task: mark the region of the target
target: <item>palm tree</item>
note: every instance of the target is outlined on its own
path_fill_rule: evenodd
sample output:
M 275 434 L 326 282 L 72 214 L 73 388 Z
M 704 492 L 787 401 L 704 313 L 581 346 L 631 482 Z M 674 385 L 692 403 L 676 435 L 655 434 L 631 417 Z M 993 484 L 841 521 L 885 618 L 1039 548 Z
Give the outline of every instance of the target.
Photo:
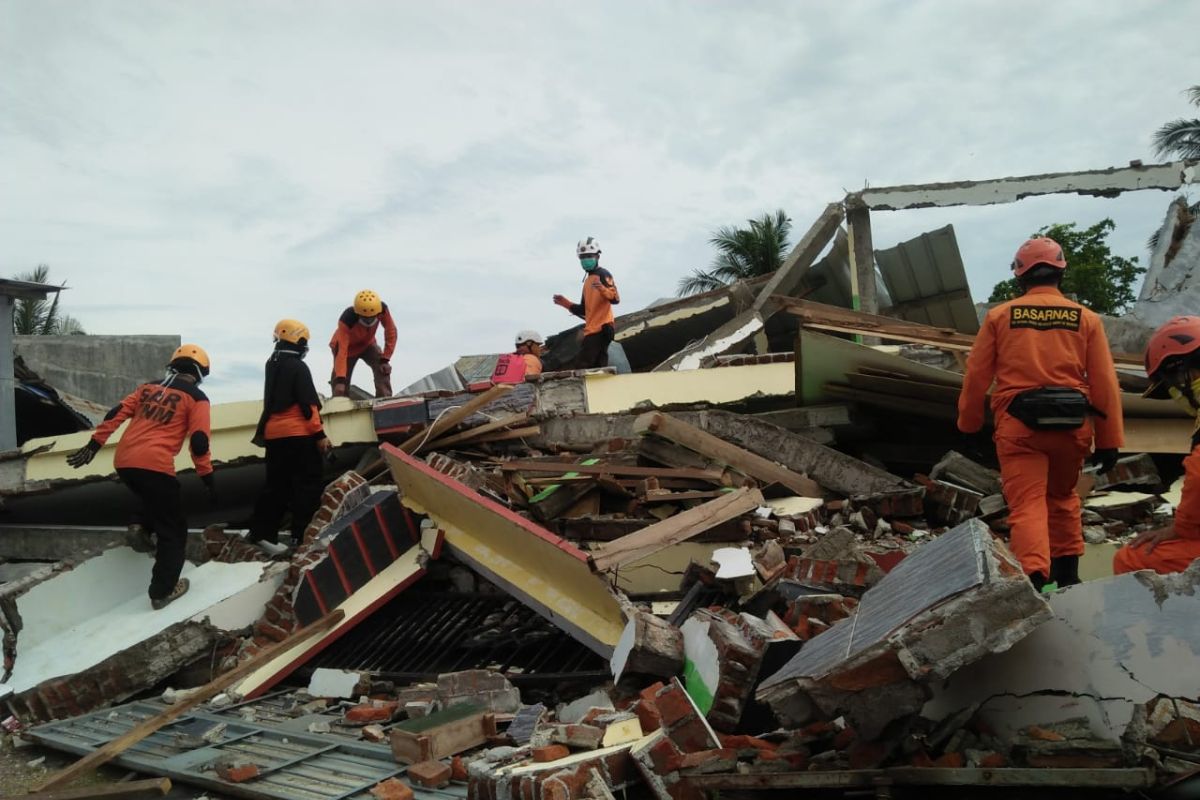
M 1200 159 L 1200 119 L 1185 119 L 1181 118 L 1164 123 L 1154 134 L 1154 145 L 1158 156 L 1173 156 L 1183 159 Z M 1185 90 L 1191 103 L 1200 106 L 1200 84 Z
M 20 335 L 52 335 L 85 334 L 84 330 L 79 320 L 59 311 L 59 293 L 55 292 L 52 299 L 44 299 L 20 298 L 15 301 L 13 312 L 13 333 Z M 16 280 L 35 283 L 46 284 L 49 274 L 49 266 L 41 263 L 32 271 L 15 276 Z
M 764 213 L 760 218 L 747 220 L 748 228 L 725 226 L 715 231 L 709 242 L 719 251 L 709 270 L 696 270 L 691 274 L 680 279 L 677 292 L 681 296 L 700 293 L 725 286 L 735 281 L 773 273 L 782 265 L 790 249 L 789 238 L 792 221 L 782 209 L 773 213 Z

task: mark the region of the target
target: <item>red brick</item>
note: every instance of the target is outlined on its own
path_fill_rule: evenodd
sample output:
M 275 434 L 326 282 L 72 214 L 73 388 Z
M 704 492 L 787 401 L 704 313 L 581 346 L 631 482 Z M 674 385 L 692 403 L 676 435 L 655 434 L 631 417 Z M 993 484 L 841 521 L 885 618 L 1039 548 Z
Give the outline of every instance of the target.
M 370 794 L 379 800 L 413 800 L 414 796 L 413 790 L 406 784 L 395 778 L 391 778 L 376 785 L 370 789 Z
M 365 704 L 356 705 L 347 710 L 344 716 L 346 722 L 354 724 L 361 724 L 390 721 L 398 705 L 395 701 L 381 705 Z
M 1029 726 L 1025 731 L 1026 735 L 1032 739 L 1050 742 L 1058 742 L 1065 741 L 1065 737 L 1061 734 L 1038 726 Z
M 695 709 L 683 688 L 677 684 L 671 684 L 656 693 L 654 701 L 664 725 L 670 727 L 684 719 L 695 714 Z
M 641 690 L 639 697 L 643 700 L 653 703 L 657 693 L 665 687 L 664 683 L 659 681 Z
M 451 779 L 452 771 L 450 766 L 435 760 L 428 760 L 411 764 L 406 770 L 406 774 L 409 779 L 427 788 L 437 788 L 447 785 Z
M 666 775 L 678 770 L 682 759 L 682 754 L 670 739 L 664 737 L 651 746 L 647 752 L 656 773 L 660 775 Z
M 221 779 L 234 783 L 240 783 L 254 779 L 261 773 L 257 764 L 243 762 L 237 763 L 217 762 L 216 767 L 216 772 Z
M 1004 754 L 992 751 L 979 760 L 979 767 L 987 769 L 1002 768 L 1008 766 L 1008 761 Z
M 735 735 L 718 733 L 719 740 L 723 748 L 731 748 L 736 750 L 747 749 L 767 750 L 772 751 L 777 749 L 778 745 L 756 737 L 745 735 Z
M 855 731 L 852 727 L 846 727 L 836 734 L 833 741 L 833 747 L 837 750 L 844 750 L 850 746 L 857 739 L 857 735 Z
M 668 735 L 675 745 L 683 752 L 691 752 L 713 748 L 716 744 L 709 729 L 701 718 L 695 716 L 683 723 L 668 729 Z
M 672 800 L 704 800 L 705 796 L 703 792 L 696 788 L 693 782 L 686 780 L 682 780 L 672 783 L 668 783 L 666 789 Z
M 532 749 L 532 754 L 535 762 L 545 763 L 558 760 L 567 757 L 570 753 L 569 749 L 563 745 L 554 744 Z
M 699 767 L 720 760 L 737 761 L 737 750 L 729 748 L 718 748 L 705 750 L 684 754 L 680 762 L 679 769 L 686 769 Z
M 451 762 L 451 780 L 458 782 L 465 782 L 469 779 L 465 761 L 461 756 L 454 756 Z
M 290 630 L 280 625 L 273 624 L 265 620 L 261 620 L 254 625 L 255 631 L 267 637 L 276 642 L 280 642 L 288 638 L 290 634 Z
M 960 752 L 951 752 L 946 753 L 934 760 L 934 766 L 941 768 L 953 768 L 957 769 L 965 766 L 965 760 L 964 755 Z
M 631 710 L 638 717 L 643 733 L 650 733 L 657 730 L 661 727 L 662 720 L 656 706 L 653 701 L 643 700 L 639 701 L 632 706 Z

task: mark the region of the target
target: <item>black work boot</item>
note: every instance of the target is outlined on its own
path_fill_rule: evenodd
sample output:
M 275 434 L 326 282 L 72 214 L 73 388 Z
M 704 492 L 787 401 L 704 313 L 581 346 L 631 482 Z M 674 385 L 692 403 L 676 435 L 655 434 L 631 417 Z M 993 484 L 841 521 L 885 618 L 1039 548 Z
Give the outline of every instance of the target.
M 1056 583 L 1060 589 L 1081 583 L 1078 572 L 1079 564 L 1079 555 L 1055 557 L 1051 559 L 1050 582 Z
M 1029 573 L 1028 578 L 1033 585 L 1036 591 L 1040 593 L 1047 582 L 1047 578 L 1045 574 L 1040 572 Z

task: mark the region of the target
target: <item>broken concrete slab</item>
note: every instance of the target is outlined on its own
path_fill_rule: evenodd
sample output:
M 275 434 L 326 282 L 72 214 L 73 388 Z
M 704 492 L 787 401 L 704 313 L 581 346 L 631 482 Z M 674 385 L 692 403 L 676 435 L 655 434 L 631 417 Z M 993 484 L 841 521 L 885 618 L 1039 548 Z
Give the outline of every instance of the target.
M 587 553 L 488 498 L 478 494 L 386 443 L 381 449 L 407 507 L 428 515 L 445 532 L 446 542 L 456 557 L 603 657 L 609 658 L 626 624 L 615 594 L 590 570 Z
M 1013 736 L 1029 725 L 1046 725 L 1078 717 L 1086 718 L 1093 734 L 1116 742 L 1123 736 L 1138 706 L 1159 696 L 1188 699 L 1200 698 L 1200 671 L 1179 666 L 1196 662 L 1200 649 L 1200 563 L 1183 573 L 1168 575 L 1140 572 L 1093 580 L 1049 595 L 1053 618 L 1006 652 L 988 656 L 952 675 L 944 685 L 936 688 L 921 714 L 936 721 L 974 702 L 980 703 L 980 715 L 1000 736 Z
M 612 656 L 610 663 L 614 681 L 620 681 L 623 675 L 630 674 L 645 675 L 667 679 L 679 673 L 684 667 L 684 646 L 683 637 L 679 629 L 651 613 L 638 609 L 633 611 Z
M 1052 616 L 1049 608 L 1025 577 L 1012 556 L 996 541 L 982 522 L 971 520 L 915 550 L 864 596 L 855 614 L 809 642 L 785 667 L 763 681 L 756 693 L 787 724 L 800 725 L 816 718 L 848 717 L 865 739 L 873 739 L 888 722 L 920 709 L 928 694 L 927 683 L 946 676 L 990 653 L 1007 650 Z
M 308 686 L 308 693 L 317 698 L 350 698 L 355 696 L 355 690 L 363 678 L 360 673 L 346 670 L 323 668 L 318 668 L 312 672 Z

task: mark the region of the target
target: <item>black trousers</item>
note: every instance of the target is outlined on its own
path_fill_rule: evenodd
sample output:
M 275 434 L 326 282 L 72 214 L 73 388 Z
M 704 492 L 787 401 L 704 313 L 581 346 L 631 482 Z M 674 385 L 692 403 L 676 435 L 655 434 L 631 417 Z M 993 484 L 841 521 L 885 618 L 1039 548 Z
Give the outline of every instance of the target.
M 611 325 L 604 325 L 598 333 L 584 335 L 573 369 L 582 369 L 599 368 L 608 366 L 608 345 L 613 341 L 615 334 L 615 328 Z
M 143 518 L 156 535 L 156 554 L 148 593 L 151 599 L 165 598 L 174 588 L 184 566 L 187 529 L 182 504 L 180 483 L 174 476 L 155 471 L 135 468 L 121 468 L 117 470 L 120 478 L 141 501 Z
M 299 544 L 308 525 L 319 506 L 324 487 L 322 457 L 315 438 L 310 436 L 298 436 L 265 441 L 266 457 L 266 485 L 257 499 L 250 527 L 249 540 L 277 543 L 279 528 L 285 514 L 290 511 L 291 519 L 290 529 L 294 540 Z

